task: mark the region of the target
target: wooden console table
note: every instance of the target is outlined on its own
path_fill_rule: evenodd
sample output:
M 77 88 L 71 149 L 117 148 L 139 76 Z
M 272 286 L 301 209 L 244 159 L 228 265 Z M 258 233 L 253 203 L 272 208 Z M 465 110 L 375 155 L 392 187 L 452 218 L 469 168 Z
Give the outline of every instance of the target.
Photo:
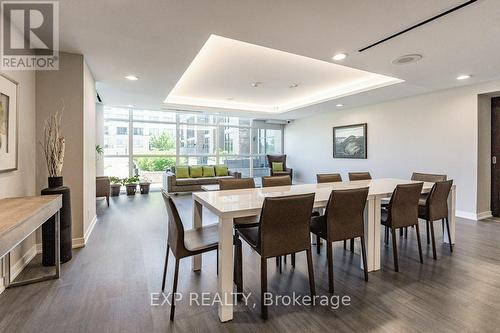
M 7 272 L 4 283 L 6 287 L 13 287 L 59 278 L 60 274 L 60 225 L 59 212 L 62 206 L 62 195 L 48 195 L 46 196 L 40 196 L 24 197 L 0 199 L 0 258 L 6 257 L 6 262 Z M 10 252 L 43 224 L 49 220 L 51 216 L 55 216 L 55 274 L 43 276 L 15 282 L 11 282 L 10 263 Z

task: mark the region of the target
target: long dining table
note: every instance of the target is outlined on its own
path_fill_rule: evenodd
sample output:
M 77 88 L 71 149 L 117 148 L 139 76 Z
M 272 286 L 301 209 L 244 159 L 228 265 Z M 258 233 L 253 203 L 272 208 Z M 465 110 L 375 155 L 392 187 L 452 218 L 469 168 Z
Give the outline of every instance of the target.
M 218 305 L 218 314 L 221 321 L 225 322 L 233 319 L 233 220 L 238 217 L 255 216 L 260 214 L 264 199 L 270 197 L 295 195 L 307 193 L 315 193 L 314 208 L 325 208 L 332 190 L 351 189 L 369 187 L 369 192 L 365 209 L 365 236 L 368 272 L 379 270 L 381 266 L 380 259 L 381 245 L 380 241 L 381 227 L 381 203 L 383 199 L 391 196 L 397 185 L 417 182 L 403 179 L 382 178 L 378 179 L 315 184 L 303 184 L 286 186 L 218 191 L 201 192 L 193 193 L 193 228 L 198 228 L 202 226 L 202 212 L 204 206 L 218 217 L 219 233 L 219 244 L 218 295 L 221 300 Z M 455 243 L 455 212 L 456 188 L 453 184 L 448 200 L 449 214 L 450 240 L 445 232 L 443 238 L 444 242 Z M 192 270 L 200 270 L 202 262 L 201 255 L 192 257 Z M 431 189 L 434 183 L 424 181 L 422 193 L 428 193 Z

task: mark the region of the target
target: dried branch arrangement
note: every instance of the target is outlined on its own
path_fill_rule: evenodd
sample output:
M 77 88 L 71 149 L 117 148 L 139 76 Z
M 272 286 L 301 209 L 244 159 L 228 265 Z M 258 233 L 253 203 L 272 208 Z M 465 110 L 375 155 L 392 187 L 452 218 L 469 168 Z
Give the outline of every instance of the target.
M 65 149 L 65 139 L 60 134 L 63 109 L 51 116 L 45 121 L 43 142 L 41 143 L 45 157 L 48 171 L 49 177 L 57 177 L 62 176 L 62 172 Z

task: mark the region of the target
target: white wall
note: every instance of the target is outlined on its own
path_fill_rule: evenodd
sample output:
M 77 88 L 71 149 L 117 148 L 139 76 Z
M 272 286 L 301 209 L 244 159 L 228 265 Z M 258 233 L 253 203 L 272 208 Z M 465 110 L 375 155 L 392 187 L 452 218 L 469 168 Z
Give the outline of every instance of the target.
M 483 212 L 477 210 L 489 207 L 489 203 L 477 204 L 478 196 L 478 145 L 489 144 L 479 140 L 478 129 L 478 94 L 487 93 L 500 90 L 500 82 L 491 82 L 484 84 L 462 87 L 353 109 L 337 110 L 332 103 L 327 103 L 310 108 L 325 112 L 317 115 L 297 120 L 285 127 L 285 151 L 288 156 L 289 163 L 299 181 L 314 182 L 316 173 L 325 172 L 341 172 L 343 177 L 347 179 L 347 171 L 370 171 L 373 177 L 409 178 L 412 172 L 444 173 L 454 180 L 457 187 L 457 213 L 469 217 L 475 217 Z M 368 123 L 368 160 L 345 159 L 332 159 L 332 127 L 359 123 Z M 485 200 L 483 192 L 478 198 Z M 485 171 L 484 164 L 481 168 L 482 175 Z

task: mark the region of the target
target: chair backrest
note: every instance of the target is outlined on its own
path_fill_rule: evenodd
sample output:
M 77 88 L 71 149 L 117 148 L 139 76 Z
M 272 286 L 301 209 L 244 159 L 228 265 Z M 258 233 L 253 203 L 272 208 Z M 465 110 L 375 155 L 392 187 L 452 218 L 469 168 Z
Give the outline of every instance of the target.
M 177 208 L 170 195 L 166 191 L 162 189 L 162 195 L 166 208 L 168 216 L 168 232 L 167 241 L 173 253 L 176 258 L 180 258 L 184 256 L 187 251 L 184 244 L 184 228 L 178 212 Z
M 262 177 L 262 186 L 264 187 L 283 186 L 287 186 L 292 185 L 292 181 L 290 176 L 286 175 L 284 176 L 266 176 Z
M 420 173 L 414 172 L 412 175 L 411 180 L 418 181 L 429 182 L 433 182 L 446 181 L 447 179 L 447 175 L 433 174 Z
M 364 209 L 366 204 L 369 188 L 365 186 L 365 188 L 342 190 L 334 190 L 331 194 L 326 208 L 325 215 L 327 223 L 328 241 L 332 242 L 333 241 L 349 239 L 362 236 L 364 235 Z
M 350 172 L 348 173 L 349 179 L 350 181 L 361 180 L 371 180 L 372 178 L 369 172 Z
M 446 218 L 448 217 L 448 198 L 451 188 L 453 184 L 453 180 L 448 180 L 446 181 L 439 181 L 434 184 L 429 194 L 428 198 L 426 202 L 428 211 L 428 218 L 433 221 Z
M 342 180 L 342 178 L 340 174 L 338 173 L 332 173 L 328 174 L 317 174 L 317 183 L 322 183 L 337 182 L 341 182 Z
M 268 258 L 291 253 L 299 252 L 310 248 L 310 222 L 311 212 L 313 208 L 315 193 L 280 197 L 269 197 L 265 198 L 261 212 L 259 228 L 259 236 L 257 245 L 261 252 L 261 256 Z
M 239 179 L 219 179 L 219 186 L 220 190 L 229 190 L 240 189 L 255 188 L 255 183 L 253 178 L 241 178 Z
M 267 155 L 268 165 L 271 169 L 272 167 L 272 163 L 274 162 L 281 163 L 279 162 L 283 163 L 283 170 L 286 170 L 286 159 L 287 155 Z
M 406 184 L 398 185 L 394 191 L 388 206 L 388 217 L 390 221 L 390 225 L 396 228 L 418 224 L 418 209 L 419 199 L 422 191 L 423 183 L 415 183 L 413 184 Z

